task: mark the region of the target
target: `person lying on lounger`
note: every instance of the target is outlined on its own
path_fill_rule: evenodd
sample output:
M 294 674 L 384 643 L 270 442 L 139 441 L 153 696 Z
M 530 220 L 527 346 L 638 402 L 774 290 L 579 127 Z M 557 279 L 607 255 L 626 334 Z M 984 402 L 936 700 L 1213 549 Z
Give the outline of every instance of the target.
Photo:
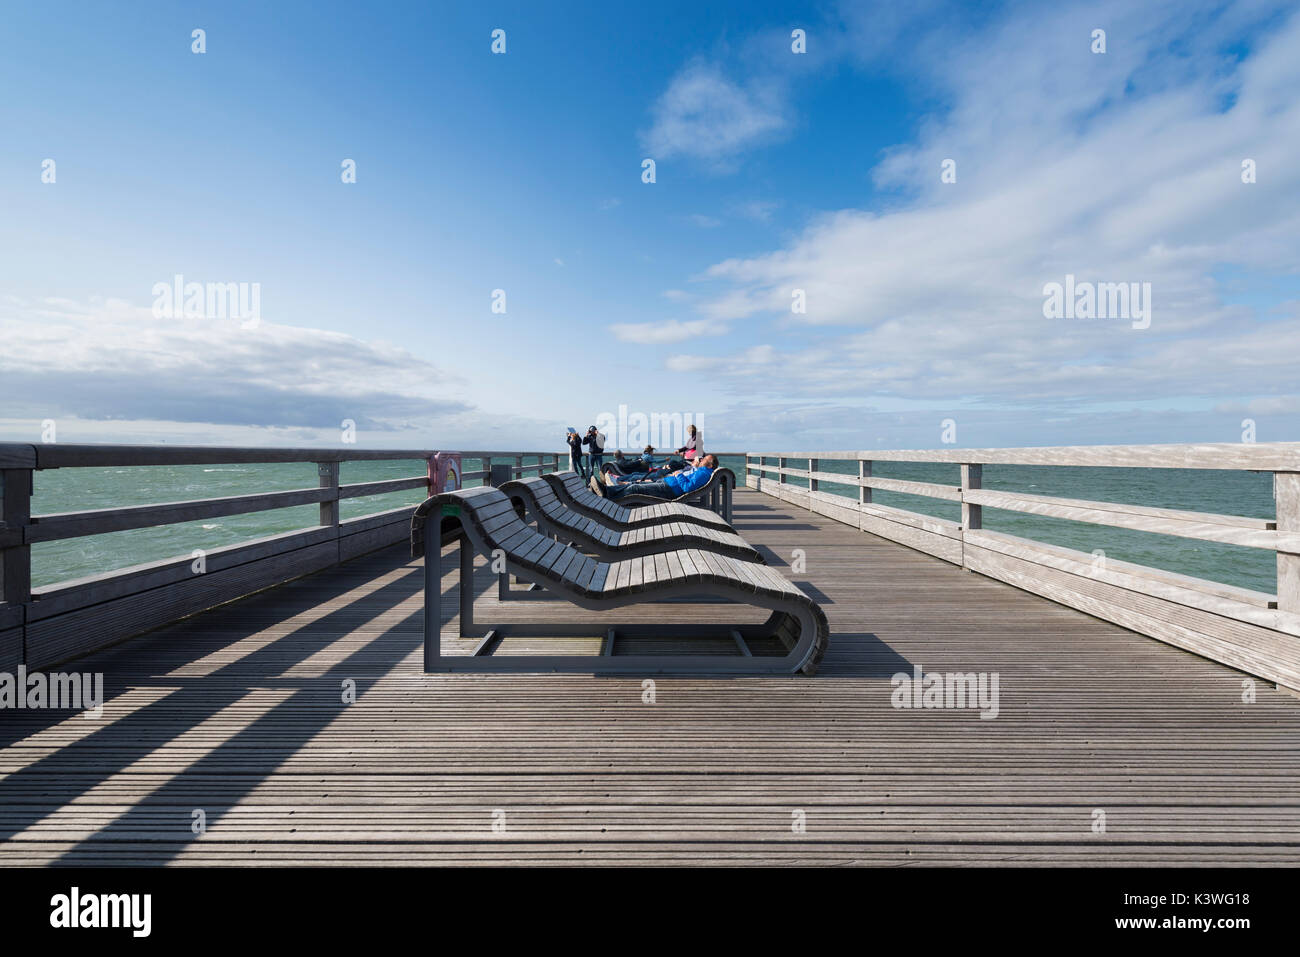
M 718 464 L 716 457 L 711 454 L 699 458 L 699 464 L 672 472 L 657 480 L 646 482 L 622 482 L 606 485 L 593 475 L 590 486 L 596 494 L 613 499 L 617 499 L 629 493 L 671 500 L 697 490 L 707 484 Z
M 602 468 L 602 472 L 607 476 L 633 476 L 639 480 L 661 477 L 673 469 L 658 469 L 654 459 L 654 447 L 647 445 L 639 458 L 634 459 L 625 457 L 621 451 L 615 453 L 615 462 L 605 464 Z M 686 463 L 683 462 L 680 467 L 684 467 Z

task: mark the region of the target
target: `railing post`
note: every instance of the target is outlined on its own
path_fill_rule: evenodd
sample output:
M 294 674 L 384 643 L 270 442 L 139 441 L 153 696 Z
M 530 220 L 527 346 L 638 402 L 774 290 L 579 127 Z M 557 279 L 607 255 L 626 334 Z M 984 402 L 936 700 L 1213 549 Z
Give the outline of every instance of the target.
M 872 476 L 872 460 L 859 460 L 859 478 L 864 481 Z M 859 494 L 859 500 L 860 504 L 870 504 L 872 500 L 872 489 L 868 486 L 864 485 L 860 485 Z
M 813 473 L 819 472 L 819 459 L 813 458 L 808 458 L 808 470 L 810 474 L 808 480 L 810 493 L 815 492 L 819 490 L 819 480 L 813 477 Z
M 778 456 L 778 485 L 784 485 L 787 481 L 787 477 L 785 473 L 787 459 L 783 456 Z
M 982 464 L 961 464 L 962 513 L 961 531 L 962 539 L 962 568 L 969 571 L 969 567 L 966 560 L 966 549 L 965 540 L 967 531 L 982 529 L 982 505 L 966 503 L 966 492 L 982 488 Z
M 7 603 L 16 605 L 29 603 L 31 599 L 30 545 L 25 542 L 26 529 L 30 522 L 33 469 L 2 469 L 0 474 L 0 528 L 12 543 L 6 547 L 0 542 L 0 597 Z
M 1300 533 L 1300 472 L 1280 472 L 1274 474 L 1274 493 L 1276 509 L 1276 527 L 1278 532 Z M 1300 553 L 1279 550 L 1276 559 L 1278 609 L 1283 611 L 1300 612 Z
M 523 455 L 516 455 L 514 461 L 514 467 L 513 478 L 523 478 Z
M 332 490 L 330 495 L 319 503 L 319 526 L 339 526 L 339 484 L 340 464 L 336 462 L 317 463 L 320 488 Z

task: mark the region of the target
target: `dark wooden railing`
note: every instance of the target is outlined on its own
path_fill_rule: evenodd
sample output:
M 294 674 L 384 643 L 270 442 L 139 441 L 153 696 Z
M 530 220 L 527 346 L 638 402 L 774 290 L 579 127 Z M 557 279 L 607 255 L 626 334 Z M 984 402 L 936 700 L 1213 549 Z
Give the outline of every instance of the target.
M 430 487 L 429 474 L 353 484 L 339 483 L 339 465 L 344 462 L 429 459 L 433 450 L 289 449 L 44 444 L 0 444 L 0 671 L 24 662 L 30 668 L 45 667 L 219 604 L 406 539 L 412 506 L 383 510 L 341 521 L 341 500 Z M 155 504 L 32 515 L 33 473 L 46 469 L 279 463 L 315 463 L 319 479 L 317 487 Z M 36 588 L 32 587 L 31 548 L 32 544 L 306 505 L 319 505 L 319 521 L 316 526 L 180 556 Z M 488 478 L 491 459 L 509 459 L 512 476 L 557 470 L 557 453 L 505 451 L 460 451 L 463 460 L 481 459 L 486 467 L 462 472 L 462 480 L 471 486 Z

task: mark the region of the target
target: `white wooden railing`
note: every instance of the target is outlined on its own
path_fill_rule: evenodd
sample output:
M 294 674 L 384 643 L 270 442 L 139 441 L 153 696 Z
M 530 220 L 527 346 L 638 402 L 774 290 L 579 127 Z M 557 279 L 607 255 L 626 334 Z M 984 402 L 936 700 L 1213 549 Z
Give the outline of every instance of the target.
M 1001 581 L 1296 690 L 1300 688 L 1300 443 L 1272 443 L 898 451 L 747 453 L 747 486 Z M 982 488 L 985 465 L 1144 468 L 1158 485 L 1162 468 L 1272 472 L 1276 515 L 1264 518 L 1075 499 Z M 1276 590 L 1268 593 L 1078 551 L 984 528 L 984 507 L 1091 524 L 1265 550 L 1276 554 Z M 949 485 L 874 476 L 873 462 L 948 463 L 960 466 L 960 484 Z M 873 501 L 873 489 L 957 502 L 962 516 L 956 522 Z M 822 470 L 822 461 L 856 461 L 856 475 Z M 822 482 L 858 487 L 857 499 L 821 490 Z

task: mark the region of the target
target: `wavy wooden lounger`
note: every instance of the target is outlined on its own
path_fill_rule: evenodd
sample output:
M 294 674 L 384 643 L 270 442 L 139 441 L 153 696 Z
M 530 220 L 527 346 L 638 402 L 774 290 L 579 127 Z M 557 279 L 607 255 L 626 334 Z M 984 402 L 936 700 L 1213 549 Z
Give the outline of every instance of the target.
M 610 562 L 598 561 L 525 525 L 508 495 L 488 486 L 433 495 L 415 510 L 412 521 L 412 551 L 425 559 L 425 672 L 534 672 L 547 671 L 688 674 L 813 674 L 825 651 L 830 634 L 825 614 L 811 598 L 771 567 L 693 548 Z M 537 584 L 585 609 L 606 610 L 672 597 L 711 595 L 772 611 L 764 624 L 523 624 L 514 623 L 488 628 L 474 623 L 473 553 L 491 558 L 498 549 L 508 573 Z M 481 639 L 471 656 L 441 655 L 442 544 L 460 543 L 460 635 Z M 617 636 L 682 638 L 731 637 L 737 649 L 736 655 L 613 655 Z M 600 655 L 490 655 L 498 640 L 516 635 L 605 638 Z M 748 643 L 774 637 L 787 652 L 783 655 L 754 654 Z
M 670 500 L 629 492 L 621 496 L 616 500 L 618 504 L 636 504 L 660 502 L 680 503 L 699 502 L 720 515 L 730 524 L 732 516 L 732 494 L 736 484 L 736 475 L 731 469 L 721 467 L 715 469 L 708 483 L 698 489 Z
M 681 503 L 655 499 L 656 504 L 631 508 L 594 494 L 576 472 L 568 471 L 542 475 L 565 505 L 612 528 L 621 529 L 636 528 L 688 520 L 694 524 L 731 531 L 729 521 L 716 513 L 707 509 Z
M 611 528 L 566 506 L 543 478 L 533 477 L 503 483 L 501 490 L 529 513 L 542 531 L 570 544 L 582 546 L 605 559 L 633 558 L 674 549 L 696 548 L 749 561 L 764 562 L 763 556 L 734 531 L 693 524 L 687 520 L 621 530 Z

